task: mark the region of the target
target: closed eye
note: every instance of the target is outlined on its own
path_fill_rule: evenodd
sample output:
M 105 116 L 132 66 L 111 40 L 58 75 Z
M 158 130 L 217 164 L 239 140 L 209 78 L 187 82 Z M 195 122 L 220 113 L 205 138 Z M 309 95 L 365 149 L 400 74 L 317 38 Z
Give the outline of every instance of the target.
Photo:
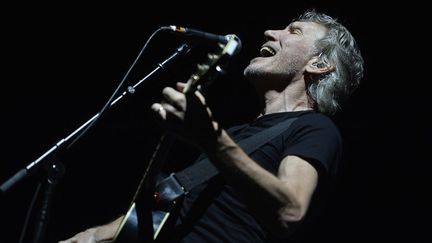
M 290 27 L 289 29 L 291 33 L 296 34 L 302 34 L 302 32 L 300 28 L 291 26 Z

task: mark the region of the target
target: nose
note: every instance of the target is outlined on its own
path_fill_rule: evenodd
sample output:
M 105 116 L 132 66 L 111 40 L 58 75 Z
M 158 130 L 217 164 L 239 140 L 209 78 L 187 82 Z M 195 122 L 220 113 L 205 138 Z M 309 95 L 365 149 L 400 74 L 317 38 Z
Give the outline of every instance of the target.
M 274 30 L 266 30 L 264 33 L 265 39 L 268 41 L 273 41 L 277 40 L 277 38 L 278 34 L 277 36 L 278 31 Z

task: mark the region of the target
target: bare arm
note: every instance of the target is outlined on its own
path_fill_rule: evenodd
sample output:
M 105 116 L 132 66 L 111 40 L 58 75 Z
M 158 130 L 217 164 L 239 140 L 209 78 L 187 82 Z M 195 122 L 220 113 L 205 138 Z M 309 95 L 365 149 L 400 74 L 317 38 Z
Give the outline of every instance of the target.
M 152 107 L 165 122 L 168 128 L 180 137 L 202 149 L 219 169 L 231 185 L 237 188 L 247 205 L 262 223 L 275 233 L 282 236 L 289 233 L 292 227 L 304 217 L 318 181 L 318 173 L 308 162 L 297 156 L 287 156 L 281 162 L 276 176 L 264 169 L 247 155 L 212 118 L 211 112 L 205 103 L 204 97 L 198 92 L 194 94 L 188 94 L 187 98 L 182 93 L 166 87 L 163 92 L 164 100 L 161 104 L 155 103 Z M 182 86 L 180 83 L 177 89 L 182 90 Z
M 225 176 L 231 185 L 236 187 L 250 209 L 268 229 L 281 236 L 288 234 L 291 231 L 292 225 L 298 222 L 304 217 L 310 202 L 311 197 L 317 184 L 318 174 L 316 170 L 308 162 L 297 156 L 288 156 L 283 159 L 279 167 L 277 177 L 264 169 L 254 161 L 223 131 L 215 144 L 207 149 L 207 153 L 212 161 L 221 171 Z M 262 209 L 265 204 L 265 210 Z
M 113 240 L 116 232 L 123 218 L 123 216 L 122 216 L 107 224 L 90 228 L 84 231 L 79 233 L 72 237 L 66 240 L 58 242 L 61 243 L 92 243 L 109 242 Z

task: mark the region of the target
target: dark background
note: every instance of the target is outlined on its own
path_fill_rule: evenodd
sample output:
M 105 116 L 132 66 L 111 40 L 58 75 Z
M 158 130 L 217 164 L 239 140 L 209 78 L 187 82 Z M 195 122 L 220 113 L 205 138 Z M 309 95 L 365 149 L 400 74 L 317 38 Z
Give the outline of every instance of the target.
M 208 91 L 208 100 L 218 120 L 227 127 L 257 116 L 257 107 L 252 89 L 240 74 L 251 58 L 257 55 L 263 40 L 263 30 L 283 28 L 306 9 L 311 7 L 335 17 L 348 27 L 357 39 L 366 63 L 365 77 L 360 87 L 343 109 L 333 118 L 341 131 L 345 144 L 344 157 L 331 216 L 325 228 L 330 230 L 328 235 L 316 238 L 342 242 L 368 242 L 376 240 L 414 242 L 425 235 L 427 205 L 422 194 L 428 194 L 427 152 L 430 148 L 429 103 L 426 93 L 426 81 L 416 76 L 429 70 L 416 58 L 411 58 L 409 54 L 425 56 L 425 52 L 414 51 L 423 33 L 419 27 L 420 17 L 408 18 L 415 11 L 420 10 L 421 6 L 403 4 L 378 7 L 373 4 L 359 3 L 315 3 L 310 1 L 298 3 L 293 2 L 248 4 L 238 8 L 229 7 L 231 3 L 209 2 L 189 6 L 173 3 L 156 3 L 152 6 L 120 4 L 90 6 L 83 4 L 5 6 L 2 10 L 2 61 L 1 144 L 0 183 L 4 181 L 38 157 L 101 109 L 121 80 L 147 39 L 158 27 L 175 24 L 219 34 L 234 33 L 242 39 L 243 49 L 232 61 L 227 75 L 218 79 Z M 178 81 L 185 81 L 210 48 L 196 45 L 190 54 L 173 63 L 164 72 L 152 77 L 138 89 L 136 94 L 112 109 L 69 150 L 58 158 L 66 165 L 66 172 L 54 195 L 51 221 L 48 227 L 48 242 L 54 242 L 66 238 L 88 227 L 104 223 L 124 212 L 162 131 L 149 109 L 150 105 L 159 100 L 161 89 Z M 0 242 L 17 242 L 39 175 L 35 174 L 18 183 L 13 189 L 1 197 L 0 206 Z M 166 33 L 156 35 L 127 80 L 128 84 L 133 84 L 143 77 L 180 45 L 182 39 Z M 197 151 L 182 143 L 176 143 L 168 155 L 180 164 L 196 155 Z

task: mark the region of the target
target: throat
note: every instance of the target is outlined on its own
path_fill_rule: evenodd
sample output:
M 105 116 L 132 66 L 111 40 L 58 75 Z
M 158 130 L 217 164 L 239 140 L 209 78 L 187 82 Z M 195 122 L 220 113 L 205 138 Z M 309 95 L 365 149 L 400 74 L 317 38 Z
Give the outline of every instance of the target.
M 279 93 L 275 94 L 274 92 L 268 92 L 265 97 L 265 105 L 264 109 L 262 113 L 263 115 L 268 114 L 282 112 L 305 111 L 309 110 L 313 110 L 312 102 L 310 102 L 306 94 L 307 93 L 301 94 L 290 94 L 286 92 Z

